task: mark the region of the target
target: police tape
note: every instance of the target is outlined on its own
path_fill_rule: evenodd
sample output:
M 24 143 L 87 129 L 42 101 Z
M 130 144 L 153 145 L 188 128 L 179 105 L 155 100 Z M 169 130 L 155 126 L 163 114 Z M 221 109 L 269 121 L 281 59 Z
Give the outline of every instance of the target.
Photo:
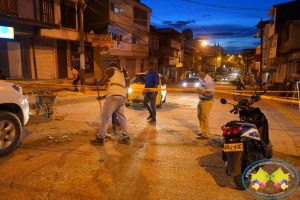
M 65 90 L 63 89 L 69 90 L 74 89 L 74 85 L 70 84 L 64 84 L 46 83 L 42 83 L 19 81 L 8 81 L 10 82 L 17 83 L 21 85 L 24 89 L 33 88 L 46 88 L 50 90 L 52 89 L 57 90 Z M 215 90 L 203 89 L 203 91 L 212 91 L 216 93 L 230 94 L 234 95 L 247 96 L 249 97 L 253 95 L 249 94 L 250 93 L 254 94 L 256 93 L 260 93 L 264 92 L 269 93 L 293 93 L 294 95 L 298 93 L 299 96 L 299 91 L 268 91 L 246 90 Z M 89 85 L 78 85 L 75 87 L 84 92 L 73 93 L 67 94 L 56 94 L 54 95 L 62 97 L 75 96 L 94 95 L 97 93 L 92 91 L 98 90 L 97 89 L 95 84 L 95 86 Z M 192 92 L 196 92 L 197 89 L 174 88 L 136 88 L 132 89 L 132 92 L 139 91 L 147 91 L 151 92 L 164 91 L 175 91 Z M 300 102 L 299 98 L 295 97 L 286 97 L 270 96 L 262 95 L 261 98 L 263 99 L 267 99 L 285 102 L 300 104 Z M 53 94 L 39 94 L 27 93 L 28 96 L 37 96 L 46 95 L 53 96 Z M 103 91 L 105 90 L 105 86 L 101 86 L 99 90 Z

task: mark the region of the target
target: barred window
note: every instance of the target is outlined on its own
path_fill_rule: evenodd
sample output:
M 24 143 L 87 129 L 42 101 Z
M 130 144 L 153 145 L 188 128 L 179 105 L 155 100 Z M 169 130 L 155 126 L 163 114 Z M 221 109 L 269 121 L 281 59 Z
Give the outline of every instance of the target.
M 41 21 L 51 23 L 55 23 L 54 18 L 54 0 L 40 0 L 40 5 Z
M 17 0 L 0 0 L 0 13 L 4 15 L 8 15 L 13 16 L 15 17 L 18 16 L 18 11 Z

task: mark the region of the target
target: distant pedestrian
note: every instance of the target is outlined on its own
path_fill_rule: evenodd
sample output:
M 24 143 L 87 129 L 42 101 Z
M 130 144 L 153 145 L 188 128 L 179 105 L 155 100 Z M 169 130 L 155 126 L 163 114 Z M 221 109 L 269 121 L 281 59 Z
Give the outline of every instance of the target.
M 146 119 L 151 121 L 148 122 L 156 122 L 156 101 L 157 93 L 159 92 L 151 92 L 144 90 L 143 92 L 144 98 L 144 102 L 143 102 L 145 106 L 149 112 L 150 116 Z M 158 73 L 154 70 L 154 66 L 153 62 L 149 62 L 148 65 L 148 70 L 146 73 L 146 77 L 145 88 L 158 88 L 159 82 L 159 77 Z
M 91 144 L 95 145 L 104 146 L 104 141 L 105 135 L 108 127 L 109 121 L 114 111 L 117 115 L 120 122 L 121 127 L 123 136 L 122 140 L 118 139 L 118 143 L 130 145 L 130 140 L 127 128 L 127 123 L 126 118 L 124 112 L 125 101 L 126 95 L 126 87 L 124 75 L 122 73 L 116 63 L 112 62 L 109 64 L 109 68 L 106 69 L 103 76 L 100 81 L 95 80 L 97 84 L 101 86 L 108 85 L 103 110 L 101 114 L 101 120 L 99 126 L 97 135 L 95 140 L 90 140 Z
M 73 67 L 70 68 L 70 69 L 72 73 L 73 79 L 74 79 L 73 82 L 74 87 L 76 92 L 78 92 L 78 86 L 77 85 L 80 79 L 80 77 L 78 71 Z
M 120 70 L 124 76 L 125 77 L 126 89 L 126 90 L 128 90 L 130 86 L 129 75 L 125 68 L 121 67 L 120 64 L 120 60 L 116 57 L 115 56 L 114 61 L 119 67 L 120 65 Z M 113 130 L 117 129 L 116 128 L 116 126 L 120 126 L 120 123 L 117 116 L 116 112 L 113 112 L 112 116 L 112 120 Z M 128 97 L 128 91 L 127 91 L 126 98 Z
M 209 139 L 210 132 L 209 129 L 209 114 L 214 102 L 213 98 L 214 96 L 214 92 L 212 91 L 206 91 L 202 89 L 214 90 L 214 82 L 212 78 L 208 75 L 208 70 L 207 66 L 201 66 L 200 73 L 200 82 L 198 90 L 197 88 L 197 92 L 199 95 L 199 100 L 197 108 L 197 113 L 199 122 L 201 129 L 202 132 L 197 133 L 197 139 Z
M 3 73 L 1 69 L 0 70 L 0 79 L 2 80 L 6 80 L 6 77 Z

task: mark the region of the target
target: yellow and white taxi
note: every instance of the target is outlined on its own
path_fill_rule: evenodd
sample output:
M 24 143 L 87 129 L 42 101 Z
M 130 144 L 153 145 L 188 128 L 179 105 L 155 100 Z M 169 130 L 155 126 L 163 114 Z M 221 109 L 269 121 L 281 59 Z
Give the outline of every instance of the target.
M 144 73 L 138 73 L 131 79 L 130 83 L 130 87 L 128 90 L 128 97 L 127 97 L 125 102 L 125 106 L 128 107 L 131 105 L 143 105 L 144 98 L 143 91 L 143 90 L 145 86 L 146 76 L 146 72 L 142 72 Z M 159 83 L 158 88 L 161 89 L 158 92 L 156 100 L 156 106 L 157 108 L 161 108 L 162 107 L 162 103 L 165 103 L 166 101 L 166 82 L 164 78 L 161 74 L 157 74 L 159 75 Z

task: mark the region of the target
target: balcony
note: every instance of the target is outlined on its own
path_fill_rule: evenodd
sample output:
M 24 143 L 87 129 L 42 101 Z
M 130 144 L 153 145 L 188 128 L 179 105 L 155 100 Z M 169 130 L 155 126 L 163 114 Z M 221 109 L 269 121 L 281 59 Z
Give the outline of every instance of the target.
M 175 40 L 171 39 L 171 47 L 172 47 L 179 50 L 181 49 L 181 43 Z
M 181 63 L 179 62 L 179 58 L 177 57 L 169 57 L 169 65 L 175 65 L 177 67 L 183 67 L 183 63 Z
M 112 46 L 113 47 L 109 48 L 109 54 L 112 55 L 116 55 L 133 56 L 143 56 L 143 57 L 148 55 L 148 46 L 146 45 L 134 44 L 127 42 L 113 40 L 112 42 Z

